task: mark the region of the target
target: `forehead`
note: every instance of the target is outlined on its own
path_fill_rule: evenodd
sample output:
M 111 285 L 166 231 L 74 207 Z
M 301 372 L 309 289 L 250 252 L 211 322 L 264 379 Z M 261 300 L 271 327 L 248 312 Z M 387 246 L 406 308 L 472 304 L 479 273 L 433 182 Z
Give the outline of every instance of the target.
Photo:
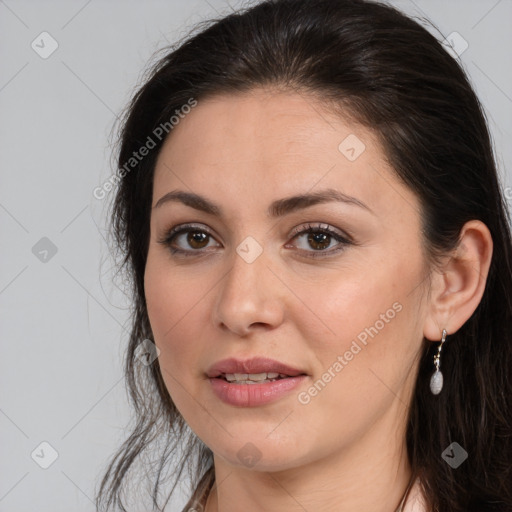
M 227 157 L 231 158 L 237 154 L 249 156 L 251 150 L 255 153 L 262 149 L 258 156 L 263 160 L 266 156 L 274 158 L 284 153 L 300 155 L 315 148 L 330 149 L 333 156 L 338 156 L 338 144 L 332 145 L 351 133 L 357 132 L 368 144 L 378 146 L 378 140 L 370 131 L 345 119 L 337 114 L 317 97 L 310 93 L 290 91 L 278 91 L 261 88 L 231 95 L 219 94 L 198 101 L 198 105 L 175 126 L 164 145 L 175 148 L 179 146 L 183 151 L 195 150 L 187 158 L 204 157 L 210 152 L 215 161 L 221 161 Z
M 232 95 L 218 95 L 201 101 L 175 126 L 162 147 L 155 169 L 154 202 L 163 194 L 174 188 L 200 189 L 206 194 L 210 193 L 232 202 L 240 201 L 245 207 L 258 200 L 270 203 L 271 199 L 327 187 L 335 188 L 381 210 L 383 214 L 388 212 L 394 200 L 399 201 L 412 194 L 399 183 L 387 162 L 378 137 L 370 130 L 332 111 L 318 97 L 296 92 L 279 92 L 261 89 Z

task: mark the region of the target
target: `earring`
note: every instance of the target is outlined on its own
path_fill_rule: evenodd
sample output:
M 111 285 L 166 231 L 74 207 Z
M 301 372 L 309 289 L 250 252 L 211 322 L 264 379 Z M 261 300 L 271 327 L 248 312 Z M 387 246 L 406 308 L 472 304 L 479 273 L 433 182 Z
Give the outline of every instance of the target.
M 443 375 L 439 368 L 440 368 L 440 356 L 443 344 L 446 340 L 447 331 L 443 328 L 442 339 L 440 345 L 439 345 L 437 354 L 434 357 L 434 362 L 436 369 L 432 375 L 430 381 L 430 387 L 432 394 L 436 395 L 440 393 L 442 389 L 443 385 Z

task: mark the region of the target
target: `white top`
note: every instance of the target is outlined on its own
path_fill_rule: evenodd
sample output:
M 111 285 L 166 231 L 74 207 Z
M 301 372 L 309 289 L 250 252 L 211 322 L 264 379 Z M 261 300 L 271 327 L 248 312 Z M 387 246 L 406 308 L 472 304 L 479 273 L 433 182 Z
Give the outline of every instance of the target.
M 417 478 L 410 490 L 410 491 L 403 508 L 403 512 L 428 512 L 424 497 L 419 483 L 419 479 Z

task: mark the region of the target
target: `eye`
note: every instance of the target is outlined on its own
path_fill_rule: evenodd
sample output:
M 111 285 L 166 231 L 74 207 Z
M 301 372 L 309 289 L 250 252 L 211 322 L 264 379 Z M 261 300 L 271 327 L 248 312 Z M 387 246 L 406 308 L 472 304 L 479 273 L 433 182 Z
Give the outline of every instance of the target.
M 203 252 L 201 250 L 208 247 L 208 243 L 213 237 L 208 231 L 195 225 L 188 224 L 184 224 L 171 229 L 157 242 L 169 248 L 169 249 L 172 254 L 194 255 L 193 253 Z M 176 248 L 175 244 L 180 241 L 184 244 L 188 245 L 192 250 L 182 248 L 183 246 Z
M 315 226 L 309 224 L 296 229 L 292 234 L 294 239 L 303 239 L 301 251 L 314 254 L 308 254 L 307 257 L 326 257 L 345 249 L 346 246 L 352 243 L 348 237 L 333 229 L 327 224 Z M 336 242 L 334 245 L 335 249 L 333 249 L 331 243 Z M 308 247 L 314 250 L 308 250 Z M 288 243 L 285 247 L 289 247 Z
M 339 252 L 349 245 L 353 243 L 348 236 L 344 236 L 341 232 L 336 231 L 327 224 L 315 226 L 308 224 L 295 229 L 291 234 L 293 240 L 303 238 L 303 246 L 299 247 L 300 252 L 307 253 L 307 257 L 326 257 Z M 193 224 L 185 224 L 174 227 L 165 234 L 163 238 L 158 240 L 159 243 L 169 248 L 171 254 L 187 256 L 196 256 L 206 252 L 213 237 L 208 230 Z M 287 248 L 294 246 L 289 244 L 284 245 Z M 307 250 L 308 247 L 313 250 Z M 335 242 L 333 250 L 333 242 Z

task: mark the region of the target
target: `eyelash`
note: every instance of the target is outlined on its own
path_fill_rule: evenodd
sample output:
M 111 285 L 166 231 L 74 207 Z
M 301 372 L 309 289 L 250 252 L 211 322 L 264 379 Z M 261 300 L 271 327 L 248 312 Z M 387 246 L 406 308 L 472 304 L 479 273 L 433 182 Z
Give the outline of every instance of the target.
M 313 226 L 309 223 L 302 227 L 294 229 L 290 236 L 292 236 L 292 240 L 302 235 L 311 233 L 315 234 L 320 233 L 324 233 L 329 235 L 335 239 L 341 247 L 334 249 L 327 250 L 307 251 L 301 250 L 302 253 L 313 253 L 307 255 L 307 257 L 316 258 L 328 257 L 343 251 L 349 245 L 355 244 L 350 238 L 341 235 L 325 224 L 323 225 Z M 158 242 L 168 248 L 173 255 L 178 255 L 188 257 L 199 256 L 201 252 L 206 252 L 202 249 L 194 250 L 185 250 L 172 247 L 172 243 L 177 236 L 183 233 L 193 232 L 192 231 L 203 233 L 214 239 L 212 234 L 208 231 L 194 224 L 185 224 L 169 229 Z

